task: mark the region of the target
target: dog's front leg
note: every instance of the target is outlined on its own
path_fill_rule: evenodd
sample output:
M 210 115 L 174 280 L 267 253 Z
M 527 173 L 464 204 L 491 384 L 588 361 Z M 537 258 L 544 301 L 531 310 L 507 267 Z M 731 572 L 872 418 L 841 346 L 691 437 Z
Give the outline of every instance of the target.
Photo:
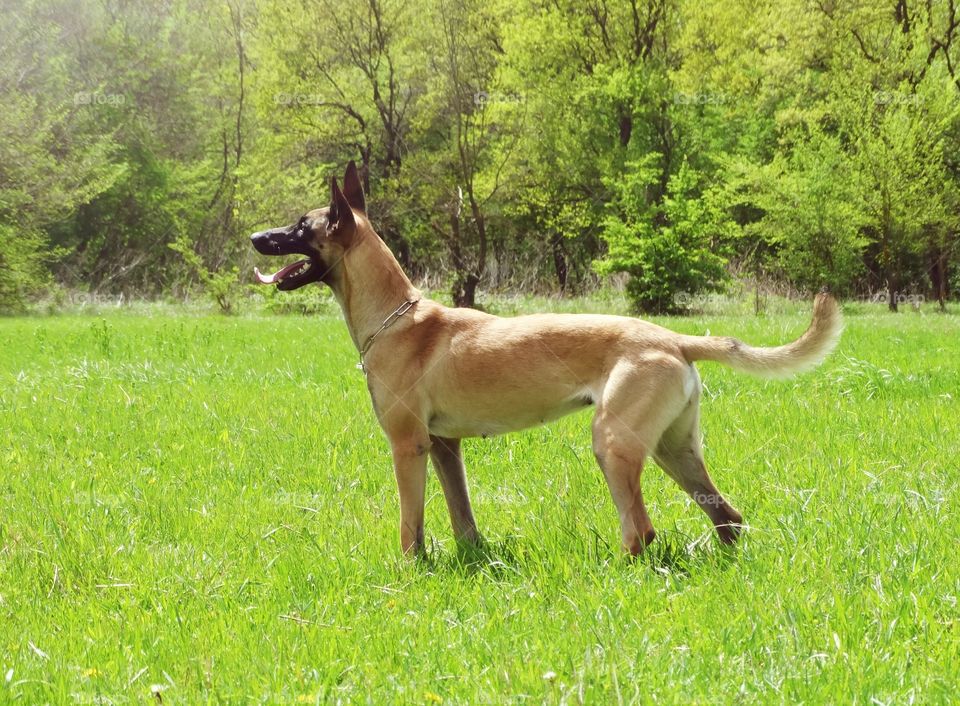
M 422 438 L 418 436 L 405 436 L 401 438 L 391 438 L 393 461 L 398 488 L 400 505 L 400 535 L 402 551 L 409 556 L 422 552 L 424 545 L 424 511 L 427 457 L 430 444 L 425 433 Z

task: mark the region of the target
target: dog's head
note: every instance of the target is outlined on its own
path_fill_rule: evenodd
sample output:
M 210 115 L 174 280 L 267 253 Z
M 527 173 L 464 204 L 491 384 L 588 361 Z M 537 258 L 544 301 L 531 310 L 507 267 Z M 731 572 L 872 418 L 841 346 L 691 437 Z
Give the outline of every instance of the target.
M 262 254 L 273 256 L 301 255 L 305 257 L 285 266 L 273 274 L 265 275 L 255 268 L 256 279 L 262 284 L 275 284 L 279 290 L 293 290 L 311 282 L 322 281 L 330 284 L 336 277 L 344 255 L 359 231 L 358 216 L 365 217 L 365 198 L 355 163 L 351 161 L 346 170 L 343 190 L 339 188 L 336 178 L 331 179 L 331 202 L 329 206 L 307 212 L 294 224 L 255 233 L 250 237 L 254 248 Z

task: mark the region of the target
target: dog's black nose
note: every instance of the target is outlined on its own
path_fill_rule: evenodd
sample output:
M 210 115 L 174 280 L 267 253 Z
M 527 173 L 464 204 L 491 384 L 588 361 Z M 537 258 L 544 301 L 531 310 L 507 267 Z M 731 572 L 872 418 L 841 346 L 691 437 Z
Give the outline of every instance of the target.
M 273 231 L 264 231 L 255 233 L 250 236 L 253 247 L 262 254 L 269 255 L 280 255 L 276 235 Z

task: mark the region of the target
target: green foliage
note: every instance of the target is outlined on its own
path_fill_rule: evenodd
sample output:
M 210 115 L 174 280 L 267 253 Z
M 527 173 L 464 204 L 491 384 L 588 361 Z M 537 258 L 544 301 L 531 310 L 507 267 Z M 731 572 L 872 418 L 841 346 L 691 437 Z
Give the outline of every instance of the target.
M 331 293 L 329 289 L 317 287 L 304 287 L 288 292 L 282 292 L 273 287 L 257 287 L 255 292 L 263 298 L 263 309 L 269 313 L 281 315 L 291 314 L 308 316 L 315 315 L 329 315 L 336 316 L 339 312 L 339 306 Z
M 631 291 L 644 309 L 666 309 L 675 292 L 717 287 L 716 265 L 813 289 L 825 282 L 846 294 L 902 291 L 946 297 L 960 262 L 960 25 L 946 0 L 895 4 L 663 0 L 633 3 L 406 0 L 255 0 L 150 2 L 146 0 L 26 0 L 0 24 L 0 223 L 28 234 L 9 261 L 45 263 L 60 284 L 90 291 L 158 295 L 197 277 L 198 270 L 172 254 L 166 243 L 187 237 L 207 272 L 227 270 L 249 258 L 244 236 L 262 226 L 288 222 L 327 200 L 329 175 L 356 158 L 365 172 L 372 222 L 412 275 L 449 284 L 454 298 L 469 304 L 481 289 L 575 290 L 596 284 L 596 269 L 631 271 Z M 637 164 L 643 164 L 643 182 L 626 187 Z M 34 268 L 18 281 L 40 281 Z
M 817 134 L 795 147 L 789 157 L 775 159 L 771 164 L 748 170 L 749 178 L 741 176 L 744 191 L 741 196 L 745 202 L 762 211 L 762 218 L 746 230 L 749 235 L 755 235 L 764 240 L 783 277 L 802 289 L 813 292 L 825 285 L 838 294 L 849 293 L 863 269 L 863 252 L 869 240 L 862 233 L 867 220 L 863 205 L 864 185 L 858 182 L 859 176 L 836 138 Z
M 186 238 L 181 238 L 168 244 L 169 248 L 180 254 L 186 264 L 200 282 L 206 295 L 217 305 L 221 313 L 228 315 L 235 312 L 238 301 L 243 289 L 239 279 L 239 268 L 235 266 L 231 267 L 224 267 L 217 271 L 212 271 L 207 268 L 202 259 L 194 250 L 194 244 Z
M 718 291 L 726 279 L 724 249 L 739 230 L 720 202 L 718 192 L 698 193 L 698 176 L 685 164 L 669 180 L 666 194 L 661 203 L 648 204 L 647 196 L 657 177 L 656 170 L 649 165 L 657 158 L 653 156 L 644 162 L 630 164 L 623 180 L 612 187 L 619 193 L 615 202 L 618 212 L 604 220 L 603 237 L 608 247 L 607 256 L 596 264 L 600 273 L 623 272 L 629 273 L 628 291 L 637 309 L 642 312 L 659 313 L 683 310 L 685 297 L 708 291 Z
M 205 234 L 197 249 L 215 267 L 237 255 L 223 250 L 243 225 L 234 217 L 238 131 L 245 127 L 244 115 L 237 107 L 237 62 L 225 62 L 237 51 L 232 13 L 187 0 L 159 4 L 138 0 L 120 5 L 92 1 L 28 0 L 16 12 L 4 14 L 0 42 L 5 49 L 0 60 L 0 98 L 6 108 L 0 118 L 0 220 L 44 235 L 34 243 L 50 243 L 64 255 L 53 259 L 39 252 L 38 258 L 57 262 L 56 277 L 68 286 L 95 291 L 156 295 L 182 278 L 182 262 L 171 255 L 166 243 L 183 234 Z M 199 16 L 206 21 L 189 23 L 183 18 Z
M 926 235 L 955 230 L 957 215 L 947 212 L 947 202 L 954 188 L 944 164 L 944 130 L 951 122 L 956 129 L 958 110 L 955 105 L 938 126 L 937 116 L 924 108 L 925 96 L 897 93 L 886 94 L 881 102 L 873 101 L 873 107 L 863 117 L 871 127 L 867 129 L 853 125 L 846 126 L 854 145 L 854 158 L 865 185 L 863 206 L 866 217 L 865 231 L 870 238 L 878 276 L 891 292 L 899 291 L 902 286 L 920 282 L 927 268 L 922 258 L 929 245 Z
M 0 313 L 10 313 L 24 310 L 30 299 L 44 290 L 50 281 L 49 270 L 45 267 L 44 256 L 47 250 L 42 233 L 20 231 L 12 226 L 0 224 Z

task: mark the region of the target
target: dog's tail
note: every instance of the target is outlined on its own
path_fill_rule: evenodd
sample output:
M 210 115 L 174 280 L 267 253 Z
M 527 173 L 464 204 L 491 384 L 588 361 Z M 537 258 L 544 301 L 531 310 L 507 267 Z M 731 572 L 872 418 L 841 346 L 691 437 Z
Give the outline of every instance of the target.
M 839 339 L 843 326 L 842 316 L 837 302 L 829 293 L 819 293 L 815 300 L 812 320 L 807 330 L 795 341 L 778 347 L 766 348 L 751 347 L 734 338 L 707 336 L 683 336 L 679 346 L 688 361 L 707 360 L 726 364 L 738 370 L 757 375 L 773 377 L 783 377 L 811 369 L 820 364 L 835 347 Z

